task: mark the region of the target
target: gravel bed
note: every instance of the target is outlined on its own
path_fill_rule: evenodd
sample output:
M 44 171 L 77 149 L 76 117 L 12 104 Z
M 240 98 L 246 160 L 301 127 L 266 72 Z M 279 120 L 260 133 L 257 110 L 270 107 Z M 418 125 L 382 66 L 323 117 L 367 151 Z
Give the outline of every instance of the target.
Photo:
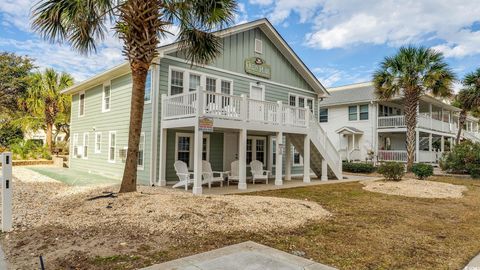
M 397 195 L 409 197 L 428 198 L 463 198 L 463 192 L 468 190 L 466 186 L 432 181 L 410 179 L 406 179 L 398 182 L 392 181 L 366 181 L 362 182 L 364 185 L 363 189 L 368 191 L 382 193 L 392 195 Z

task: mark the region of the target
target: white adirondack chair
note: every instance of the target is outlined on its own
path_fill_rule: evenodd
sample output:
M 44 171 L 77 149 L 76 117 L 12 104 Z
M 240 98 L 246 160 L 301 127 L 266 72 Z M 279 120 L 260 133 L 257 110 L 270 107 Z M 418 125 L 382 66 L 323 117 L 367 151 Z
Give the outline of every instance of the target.
M 188 185 L 194 183 L 193 172 L 189 172 L 188 169 L 187 164 L 184 162 L 179 160 L 174 163 L 174 167 L 177 175 L 179 179 L 179 182 L 174 185 L 173 188 L 176 188 L 181 186 L 185 186 L 185 190 L 188 190 Z
M 239 162 L 240 161 L 236 160 L 231 163 L 231 170 L 226 173 L 228 173 L 227 178 L 227 186 L 229 186 L 230 182 L 239 182 Z
M 224 176 L 225 172 L 216 171 L 212 171 L 211 165 L 210 162 L 203 160 L 202 163 L 202 173 L 204 181 L 208 183 L 208 187 L 211 188 L 211 184 L 217 182 L 219 182 L 222 187 L 223 187 Z M 217 175 L 219 176 L 214 176 Z
M 267 185 L 268 183 L 268 179 L 270 172 L 271 171 L 265 170 L 263 168 L 263 163 L 257 160 L 254 160 L 250 162 L 251 169 L 253 184 L 255 184 L 255 180 L 265 181 L 266 183 Z

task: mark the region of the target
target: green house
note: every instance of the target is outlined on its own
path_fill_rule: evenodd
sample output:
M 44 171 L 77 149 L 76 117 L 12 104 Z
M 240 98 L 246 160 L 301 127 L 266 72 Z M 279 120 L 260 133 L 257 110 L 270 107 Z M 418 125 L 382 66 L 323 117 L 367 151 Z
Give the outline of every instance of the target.
M 308 183 L 314 175 L 326 181 L 328 166 L 338 179 L 342 177 L 340 157 L 318 122 L 318 100 L 329 96 L 328 92 L 267 20 L 262 19 L 229 28 L 215 33 L 222 39 L 223 51 L 213 62 L 205 66 L 193 65 L 187 62 L 175 43 L 161 47 L 148 75 L 138 165 L 139 184 L 164 186 L 179 182 L 174 166 L 175 161 L 183 161 L 193 174 L 193 189 L 194 193 L 202 193 L 202 160 L 209 161 L 213 171 L 231 171 L 231 163 L 238 159 L 238 188 L 245 189 L 251 176 L 250 161 L 259 160 L 278 186 L 296 174 Z M 70 168 L 102 174 L 120 179 L 123 171 L 127 145 L 132 81 L 129 66 L 125 63 L 71 87 L 64 92 L 72 95 L 71 140 Z

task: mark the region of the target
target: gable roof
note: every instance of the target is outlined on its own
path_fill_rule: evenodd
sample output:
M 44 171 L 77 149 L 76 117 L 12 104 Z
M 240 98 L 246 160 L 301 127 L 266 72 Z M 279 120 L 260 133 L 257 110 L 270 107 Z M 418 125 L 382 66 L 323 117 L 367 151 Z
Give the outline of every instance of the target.
M 373 84 L 370 81 L 365 83 L 360 83 L 337 87 L 329 88 L 330 96 L 322 101 L 320 102 L 320 106 L 338 105 L 347 104 L 359 103 L 364 102 L 368 102 L 376 100 Z
M 228 36 L 255 28 L 259 27 L 295 69 L 295 70 L 301 74 L 304 79 L 320 97 L 330 96 L 327 90 L 319 81 L 305 64 L 292 49 L 268 20 L 264 18 L 254 21 L 234 26 L 215 32 L 216 35 L 222 38 Z M 61 92 L 70 94 L 93 87 L 114 76 L 118 76 L 127 73 L 129 70 L 129 66 L 127 62 L 124 63 L 77 84 Z M 178 41 L 170 44 L 159 47 L 158 49 L 160 57 L 164 55 L 178 50 Z
M 363 131 L 358 129 L 354 127 L 348 126 L 343 126 L 335 131 L 336 133 L 343 134 L 360 134 L 360 135 L 364 133 Z

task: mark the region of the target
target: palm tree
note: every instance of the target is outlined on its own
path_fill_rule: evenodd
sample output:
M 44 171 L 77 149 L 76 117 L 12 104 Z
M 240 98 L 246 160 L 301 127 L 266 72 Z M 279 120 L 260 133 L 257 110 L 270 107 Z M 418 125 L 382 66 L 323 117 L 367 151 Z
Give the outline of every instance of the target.
M 123 43 L 123 53 L 129 62 L 132 74 L 132 92 L 127 157 L 120 192 L 127 192 L 136 191 L 138 150 L 143 116 L 145 84 L 147 73 L 153 60 L 158 55 L 157 48 L 161 39 L 169 33 L 168 29 L 173 25 L 177 25 L 179 29 L 178 39 L 180 48 L 191 63 L 204 64 L 214 59 L 220 52 L 221 46 L 219 38 L 210 32 L 228 25 L 233 21 L 237 4 L 235 0 L 122 0 L 41 0 L 33 12 L 33 28 L 47 39 L 53 42 L 60 41 L 70 43 L 72 47 L 82 53 L 87 53 L 95 51 L 97 42 L 103 39 L 107 32 L 107 24 L 113 22 L 115 25 L 114 29 Z
M 415 130 L 417 122 L 417 107 L 421 96 L 425 94 L 431 94 L 435 96 L 446 97 L 452 95 L 452 86 L 455 76 L 444 60 L 443 54 L 430 48 L 410 46 L 400 48 L 396 55 L 391 57 L 387 57 L 380 63 L 380 67 L 373 73 L 373 81 L 376 95 L 381 99 L 387 100 L 399 95 L 404 95 L 404 104 L 405 118 L 407 129 L 406 137 L 407 141 L 407 170 L 410 171 L 413 165 L 415 154 L 415 143 L 416 137 Z
M 459 127 L 456 139 L 457 145 L 460 141 L 461 133 L 467 117 L 468 112 L 479 113 L 480 109 L 480 67 L 476 71 L 466 74 L 462 81 L 464 88 L 457 95 L 455 99 L 454 105 L 462 109 L 459 116 Z
M 73 85 L 73 79 L 69 74 L 63 73 L 59 74 L 54 69 L 47 69 L 43 72 L 36 72 L 31 75 L 31 80 L 30 85 L 24 97 L 19 99 L 20 105 L 25 108 L 26 114 L 24 117 L 20 118 L 21 124 L 24 128 L 33 128 L 41 126 L 45 127 L 46 135 L 46 144 L 51 154 L 53 147 L 53 126 L 64 118 L 63 114 L 70 114 L 65 111 L 70 110 L 71 97 L 60 93 L 64 89 Z

